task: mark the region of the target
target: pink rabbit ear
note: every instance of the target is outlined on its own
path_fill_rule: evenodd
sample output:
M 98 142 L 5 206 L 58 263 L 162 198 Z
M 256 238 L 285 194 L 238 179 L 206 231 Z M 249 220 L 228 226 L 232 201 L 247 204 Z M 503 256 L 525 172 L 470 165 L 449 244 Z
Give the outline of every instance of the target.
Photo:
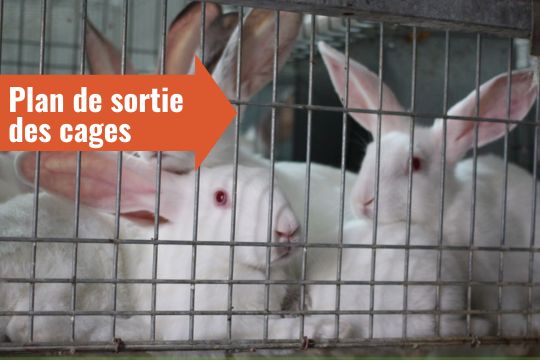
M 86 25 L 86 31 L 85 46 L 89 69 L 92 74 L 120 74 L 122 62 L 121 51 L 118 49 L 97 30 L 91 22 L 87 20 Z M 134 69 L 130 61 L 126 59 L 126 73 L 134 73 Z
M 242 40 L 241 70 L 240 79 L 242 100 L 248 100 L 272 80 L 274 59 L 275 12 L 270 10 L 254 9 L 249 12 L 243 21 Z M 240 29 L 238 25 L 230 38 L 221 57 L 218 62 L 213 73 L 214 78 L 228 97 L 236 97 L 236 85 L 238 54 L 238 46 L 240 35 Z M 277 70 L 282 68 L 292 51 L 302 23 L 302 14 L 280 11 L 280 17 L 278 59 Z
M 356 61 L 349 59 L 349 96 L 348 107 L 370 110 L 379 110 L 379 80 L 378 76 Z M 340 98 L 341 102 L 345 105 L 345 97 L 346 75 L 345 70 L 346 60 L 345 55 L 323 42 L 319 42 L 318 47 L 325 65 L 328 71 L 335 90 Z M 382 115 L 382 133 L 393 131 L 408 131 L 409 123 L 409 117 L 403 116 Z M 392 91 L 383 82 L 382 106 L 382 110 L 404 112 L 403 108 Z M 360 125 L 373 134 L 375 134 L 377 128 L 378 116 L 375 114 L 355 112 L 349 113 Z
M 170 74 L 184 74 L 188 73 L 192 65 L 193 59 L 200 43 L 200 33 L 202 5 L 200 2 L 192 2 L 184 8 L 171 24 L 167 35 L 165 65 L 165 73 Z M 221 15 L 221 6 L 207 1 L 205 8 L 205 28 L 207 29 L 211 26 L 215 19 Z
M 480 108 L 478 114 L 480 118 L 522 120 L 530 110 L 536 100 L 538 88 L 532 71 L 514 71 L 509 78 L 507 73 L 500 74 L 481 85 L 479 97 Z M 473 146 L 475 121 L 449 119 L 447 123 L 447 158 L 449 162 L 454 163 L 462 158 Z M 489 121 L 478 121 L 478 146 L 482 146 L 498 139 L 506 133 L 506 123 Z M 452 107 L 447 113 L 452 116 L 473 117 L 477 115 L 476 108 L 477 96 L 475 90 L 465 98 Z M 442 141 L 442 120 L 438 119 L 433 125 L 432 130 L 438 141 Z M 510 102 L 508 110 L 508 86 L 511 86 Z M 517 125 L 513 123 L 508 125 L 509 131 Z
M 113 154 L 90 152 L 84 152 L 81 157 L 80 202 L 87 206 L 108 212 L 114 213 L 116 208 L 117 180 L 117 158 Z M 154 213 L 156 188 L 154 183 L 155 175 L 155 169 L 150 164 L 133 157 L 124 157 L 122 173 L 121 214 L 143 212 Z M 54 194 L 74 200 L 76 196 L 76 170 L 77 158 L 75 152 L 41 152 L 40 163 L 40 188 Z M 16 167 L 19 178 L 28 183 L 33 183 L 36 166 L 36 156 L 34 152 L 22 152 L 16 158 Z M 166 218 L 170 218 L 175 215 L 174 205 L 166 201 L 161 208 L 161 214 Z M 169 192 L 174 186 L 170 186 L 173 180 L 168 173 L 161 180 Z

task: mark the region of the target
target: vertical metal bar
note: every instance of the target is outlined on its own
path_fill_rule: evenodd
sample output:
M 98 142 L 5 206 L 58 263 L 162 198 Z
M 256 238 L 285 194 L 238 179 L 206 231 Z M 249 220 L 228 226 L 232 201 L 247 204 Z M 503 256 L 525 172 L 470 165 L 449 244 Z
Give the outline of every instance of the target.
M 76 298 L 77 276 L 78 252 L 78 244 L 76 241 L 73 245 L 72 259 L 73 257 L 72 266 L 72 275 L 71 308 L 72 312 L 71 319 L 71 341 L 74 342 L 75 340 L 75 327 L 76 317 L 75 313 L 76 307 Z M 74 229 L 73 236 L 76 240 L 79 236 L 80 205 L 81 160 L 81 156 L 82 152 L 78 151 L 76 161 L 76 176 L 75 199 Z
M 498 279 L 499 283 L 498 288 L 498 294 L 497 329 L 497 336 L 502 336 L 502 318 L 501 314 L 503 294 L 503 286 L 499 284 L 503 281 L 504 275 L 504 248 L 506 244 L 506 228 L 507 206 L 508 174 L 508 156 L 509 146 L 508 141 L 509 127 L 508 123 L 505 123 L 504 146 L 504 170 L 502 187 L 502 203 L 500 227 L 500 245 L 498 269 Z M 513 50 L 513 40 L 509 38 L 509 44 L 507 64 L 507 79 L 508 83 L 507 88 L 507 113 L 506 119 L 510 121 L 511 103 L 512 72 Z
M 115 228 L 114 239 L 117 240 L 119 239 L 120 229 L 120 221 L 121 199 L 122 168 L 123 162 L 123 153 L 118 151 L 117 160 L 117 178 L 115 214 Z M 119 247 L 118 242 L 114 242 L 113 263 L 113 274 L 114 278 L 113 287 L 113 312 L 116 312 L 117 306 L 117 289 L 118 269 Z M 112 331 L 112 338 L 114 339 L 116 336 L 116 314 L 113 314 Z
M 472 198 L 470 213 L 470 226 L 469 239 L 468 262 L 468 275 L 467 298 L 467 314 L 466 319 L 467 335 L 471 336 L 471 321 L 472 285 L 471 285 L 473 278 L 473 256 L 474 252 L 472 248 L 474 245 L 475 229 L 476 207 L 477 172 L 478 148 L 478 121 L 474 120 L 473 163 Z M 481 57 L 482 37 L 481 33 L 477 33 L 476 71 L 475 79 L 476 87 L 476 111 L 475 116 L 479 118 L 480 108 L 480 89 L 481 67 Z
M 265 278 L 268 282 L 270 278 L 270 273 L 271 249 L 273 222 L 273 206 L 275 174 L 274 175 L 275 165 L 275 144 L 276 122 L 276 107 L 272 105 L 271 112 L 271 135 L 270 158 L 270 190 L 269 195 L 268 218 L 267 241 L 265 272 Z M 272 102 L 274 105 L 277 101 L 277 84 L 279 39 L 280 23 L 280 14 L 279 10 L 275 10 L 275 30 L 274 43 L 273 66 L 272 93 Z M 264 340 L 268 341 L 268 326 L 269 298 L 270 286 L 267 282 L 265 285 L 265 310 L 263 336 Z
M 376 147 L 375 185 L 374 190 L 374 211 L 372 233 L 372 244 L 377 245 L 378 210 L 379 200 L 378 202 L 380 179 L 380 163 L 381 141 L 382 116 L 383 90 L 383 71 L 384 49 L 384 24 L 379 22 L 379 29 L 380 33 L 379 40 L 379 64 L 378 68 L 379 84 L 379 104 L 377 116 L 377 128 L 375 137 Z M 375 288 L 373 283 L 375 280 L 376 258 L 376 250 L 374 246 L 372 250 L 370 276 L 370 295 L 369 318 L 369 338 L 373 339 L 374 301 L 374 294 Z
M 45 35 L 46 28 L 47 6 L 47 0 L 41 0 L 41 13 L 40 36 L 40 43 L 39 74 L 42 75 L 45 73 L 45 43 L 46 39 Z
M 310 108 L 307 112 L 306 159 L 306 169 L 305 182 L 306 184 L 304 206 L 304 244 L 307 244 L 309 237 L 309 214 L 310 210 L 311 168 L 311 153 L 312 131 L 312 124 L 313 112 Z M 316 30 L 316 16 L 312 14 L 311 19 L 310 39 L 309 50 L 308 99 L 308 105 L 313 105 L 313 85 L 314 63 L 314 54 Z M 300 321 L 300 332 L 299 337 L 300 341 L 303 341 L 304 334 L 305 314 L 305 300 L 306 286 L 304 283 L 306 279 L 307 265 L 307 248 L 305 245 L 302 249 L 301 277 L 302 283 L 300 289 L 300 310 L 301 314 Z
M 117 185 L 116 192 L 115 215 L 115 230 L 114 239 L 118 241 L 120 234 L 120 222 L 121 200 L 122 178 L 123 154 L 120 150 L 117 157 Z M 128 19 L 129 8 L 128 5 L 128 0 L 123 0 L 122 38 L 121 55 L 121 74 L 125 75 L 126 71 L 127 53 L 127 41 Z M 114 276 L 113 289 L 113 307 L 112 336 L 114 339 L 116 336 L 116 323 L 117 317 L 116 313 L 117 309 L 117 291 L 119 246 L 117 241 L 114 245 L 113 264 L 113 272 Z
M 534 268 L 535 254 L 534 249 L 536 245 L 535 239 L 536 229 L 537 198 L 538 194 L 538 188 L 537 184 L 538 174 L 538 138 L 540 119 L 540 88 L 538 88 L 537 93 L 535 118 L 534 135 L 533 159 L 532 194 L 531 214 L 530 235 L 530 246 L 528 272 L 528 306 L 527 329 L 527 336 L 531 336 L 533 331 L 532 324 L 532 319 L 534 312 L 533 292 L 534 288 L 533 284 L 534 278 Z M 537 65 L 535 70 L 538 77 L 540 69 L 540 65 Z
M 75 326 L 76 318 L 75 314 L 76 306 L 77 269 L 78 259 L 78 244 L 77 242 L 73 244 L 73 251 L 72 255 L 73 259 L 72 266 L 72 292 L 71 297 L 72 301 L 71 306 L 72 313 L 71 318 L 71 341 L 75 342 Z M 86 41 L 87 2 L 87 0 L 81 0 L 80 9 L 81 13 L 80 22 L 80 39 L 81 49 L 79 59 L 79 74 L 83 75 L 85 71 Z M 80 204 L 80 193 L 81 171 L 81 152 L 77 151 L 76 168 L 76 176 L 75 199 L 74 230 L 73 238 L 79 238 Z
M 134 34 L 135 15 L 135 11 L 128 12 L 127 28 L 126 32 L 129 34 Z M 129 36 L 125 38 L 127 43 L 126 48 L 126 54 L 133 54 L 134 52 L 133 43 L 130 37 Z M 134 5 L 133 7 L 134 11 L 136 8 Z M 127 0 L 130 1 L 132 0 Z
M 160 0 L 160 4 L 161 10 L 156 9 L 154 23 L 157 25 L 153 29 L 153 36 L 155 47 L 151 49 L 158 55 L 158 60 L 162 51 L 161 46 L 162 41 L 163 21 L 162 17 L 163 13 L 163 1 Z M 161 63 L 163 59 L 162 58 L 158 64 L 158 74 L 160 71 Z M 165 19 L 165 23 L 167 23 L 167 19 Z M 165 27 L 166 30 L 166 24 Z
M 81 55 L 81 51 L 73 51 L 73 63 L 71 67 L 72 68 L 71 73 L 78 73 L 80 68 L 81 64 L 79 60 Z M 77 33 L 80 39 L 82 28 L 80 27 L 86 25 L 80 21 L 75 21 L 74 26 L 74 32 L 75 40 L 78 46 L 82 44 L 81 39 L 77 42 L 77 37 L 76 39 Z M 74 17 L 78 17 L 80 20 L 80 16 L 77 15 L 81 13 L 82 0 L 81 1 L 73 2 L 73 7 Z
M 411 220 L 412 202 L 413 180 L 413 164 L 415 133 L 415 123 L 416 119 L 414 115 L 411 117 L 409 134 L 410 138 L 409 151 L 408 178 L 407 201 L 406 230 L 405 255 L 404 264 L 404 275 L 403 298 L 403 309 L 404 309 L 402 325 L 402 338 L 407 338 L 407 323 L 408 319 L 407 315 L 408 305 L 408 291 L 409 269 L 410 252 Z M 411 86 L 411 113 L 415 113 L 416 88 L 417 42 L 417 28 L 413 27 L 412 60 L 412 67 L 411 71 L 412 75 Z
M 4 0 L 0 0 L 0 75 L 2 72 L 2 54 L 3 36 L 3 29 L 4 9 Z
M 438 243 L 439 248 L 437 256 L 437 272 L 436 279 L 437 283 L 436 296 L 436 336 L 440 336 L 441 322 L 441 318 L 440 314 L 441 308 L 441 298 L 442 286 L 440 285 L 442 274 L 442 258 L 443 252 L 442 248 L 444 236 L 444 220 L 445 198 L 446 157 L 447 135 L 448 90 L 449 68 L 450 42 L 450 32 L 446 30 L 445 37 L 445 52 L 444 75 L 443 103 L 442 132 L 441 162 L 440 193 L 440 210 L 439 214 Z
M 195 290 L 196 268 L 197 246 L 196 244 L 198 235 L 199 198 L 200 186 L 200 175 L 201 173 L 200 168 L 195 171 L 194 205 L 193 239 L 192 252 L 191 283 L 190 288 L 190 308 L 189 331 L 189 341 L 192 343 L 194 339 L 194 322 L 195 300 Z M 200 41 L 201 57 L 203 64 L 205 60 L 204 55 L 205 39 L 206 13 L 206 0 L 201 0 L 201 25 L 200 29 L 201 37 Z
M 196 269 L 196 265 L 197 247 L 195 243 L 197 241 L 198 229 L 199 190 L 200 180 L 200 169 L 197 169 L 195 172 L 194 207 L 193 241 L 192 250 L 192 261 L 191 272 L 190 299 L 190 308 L 189 331 L 189 341 L 193 343 L 194 335 L 194 320 L 195 298 L 195 287 Z
M 190 277 L 192 282 L 190 286 L 190 309 L 189 332 L 189 341 L 193 343 L 194 335 L 194 320 L 195 298 L 195 288 L 196 266 L 197 247 L 195 243 L 197 238 L 198 230 L 198 210 L 199 206 L 198 202 L 199 196 L 200 174 L 200 168 L 195 173 L 195 187 L 194 194 L 195 198 L 194 205 L 194 216 L 193 239 L 194 243 L 192 246 L 192 258 L 191 275 Z
M 240 123 L 241 105 L 236 106 L 237 113 L 234 124 L 234 139 L 233 170 L 232 199 L 231 226 L 229 254 L 228 290 L 227 307 L 227 337 L 230 343 L 232 340 L 232 321 L 233 299 L 233 286 L 232 281 L 234 278 L 235 241 L 236 228 L 237 194 L 238 184 L 237 186 L 238 170 L 238 160 L 240 133 Z M 239 12 L 239 33 L 237 53 L 236 76 L 236 96 L 238 101 L 241 102 L 241 83 L 242 57 L 243 25 L 244 8 L 240 5 Z
M 32 244 L 32 264 L 31 279 L 35 279 L 36 266 L 37 242 L 38 217 L 39 205 L 39 188 L 40 172 L 41 154 L 38 150 L 36 153 L 36 167 L 34 175 L 34 200 L 33 209 L 32 232 L 32 236 L 34 240 Z M 29 295 L 30 299 L 30 304 L 29 311 L 34 312 L 35 292 L 35 283 L 31 281 L 30 286 L 30 291 Z M 34 315 L 31 315 L 29 319 L 30 336 L 29 341 L 33 342 Z
M 33 218 L 32 225 L 33 230 L 31 236 L 35 239 L 32 243 L 32 262 L 31 279 L 35 279 L 36 277 L 37 236 L 39 205 L 39 183 L 41 156 L 39 150 L 36 154 L 35 182 L 34 191 Z M 41 13 L 40 36 L 39 74 L 44 75 L 45 49 L 45 41 L 47 0 L 41 0 Z M 35 307 L 35 282 L 32 281 L 30 285 L 29 299 L 30 303 L 30 310 L 33 314 Z M 29 341 L 33 343 L 34 337 L 34 315 L 32 314 L 29 319 Z
M 121 73 L 123 76 L 126 72 L 127 56 L 127 48 L 128 28 L 128 24 L 129 6 L 128 8 L 129 0 L 123 0 L 123 4 L 122 27 L 122 35 L 121 58 Z
M 52 51 L 45 51 L 44 54 L 44 58 L 46 58 L 46 59 L 43 63 L 44 67 L 43 72 L 45 73 L 49 73 L 50 71 L 51 61 L 51 57 Z M 47 19 L 52 19 L 53 17 L 52 16 L 54 12 L 54 7 L 51 6 L 48 10 L 47 13 L 46 27 L 50 28 L 50 24 L 51 22 Z M 49 31 L 47 28 L 45 32 Z
M 336 283 L 335 306 L 336 313 L 335 316 L 335 335 L 336 341 L 339 340 L 339 324 L 340 320 L 339 313 L 340 312 L 341 288 L 340 283 L 341 279 L 343 251 L 343 232 L 344 220 L 345 198 L 346 164 L 347 138 L 348 128 L 347 124 L 349 99 L 349 87 L 350 73 L 349 69 L 350 61 L 350 17 L 346 17 L 345 51 L 345 55 L 346 61 L 344 70 L 345 72 L 345 89 L 344 104 L 345 110 L 342 115 L 342 136 L 341 140 L 342 144 L 341 151 L 341 159 L 340 198 L 338 233 L 338 257 L 336 273 Z
M 156 243 L 153 244 L 152 265 L 152 281 L 151 316 L 151 327 L 150 332 L 151 340 L 155 342 L 156 336 L 156 315 L 157 287 L 156 283 L 158 266 L 158 253 L 159 229 L 161 190 L 162 158 L 162 153 L 160 150 L 157 154 L 156 183 L 155 210 L 154 211 L 154 232 L 153 239 Z M 166 52 L 167 22 L 167 10 L 168 0 L 161 0 L 161 20 L 160 39 L 161 43 L 160 47 L 160 53 L 159 74 L 164 75 Z
M 34 240 L 32 244 L 32 265 L 31 278 L 35 279 L 36 266 L 37 242 L 38 217 L 39 205 L 39 192 L 40 172 L 41 154 L 38 150 L 36 153 L 36 166 L 34 176 L 34 200 L 33 209 L 32 232 L 32 236 Z M 31 281 L 30 286 L 30 305 L 29 309 L 32 313 L 34 309 L 35 293 L 35 283 Z M 33 343 L 33 333 L 34 317 L 32 314 L 29 319 L 30 336 L 29 341 Z
M 23 58 L 23 52 L 25 32 L 25 23 L 24 18 L 26 6 L 26 0 L 20 0 L 19 3 L 20 5 L 19 10 L 19 33 L 17 53 L 17 74 L 21 74 L 22 70 Z

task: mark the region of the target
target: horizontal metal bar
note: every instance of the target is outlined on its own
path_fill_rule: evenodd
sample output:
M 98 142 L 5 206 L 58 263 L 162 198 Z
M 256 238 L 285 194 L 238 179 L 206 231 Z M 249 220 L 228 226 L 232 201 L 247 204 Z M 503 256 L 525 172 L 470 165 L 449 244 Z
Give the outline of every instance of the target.
M 16 66 L 33 68 L 38 68 L 39 66 L 39 62 L 16 61 L 12 61 L 6 60 L 2 62 L 2 66 Z M 73 65 L 71 64 L 67 65 L 57 64 L 47 64 L 48 69 L 53 70 L 58 70 L 73 71 Z M 5 71 L 4 71 L 4 74 L 11 74 Z M 23 73 L 18 73 L 14 72 L 12 74 L 21 74 Z
M 540 286 L 540 282 L 514 281 L 481 281 L 477 280 L 467 281 L 448 280 L 430 281 L 418 281 L 412 280 L 402 281 L 380 280 L 276 280 L 242 280 L 236 279 L 230 280 L 192 279 L 102 279 L 78 278 L 76 279 L 66 278 L 0 278 L 0 282 L 19 284 L 21 283 L 26 284 L 32 283 L 45 284 L 70 284 L 74 283 L 81 284 L 160 284 L 176 285 L 187 284 L 240 285 L 378 285 L 393 285 L 424 286 L 463 286 L 467 285 L 478 286 L 508 286 L 519 287 Z
M 220 3 L 232 4 L 311 13 L 330 16 L 356 16 L 364 20 L 375 21 L 381 21 L 406 25 L 462 31 L 473 32 L 477 31 L 491 34 L 518 37 L 529 37 L 532 31 L 531 18 L 532 5 L 530 0 L 382 0 L 374 1 L 370 0 L 215 0 Z
M 388 115 L 407 116 L 415 118 L 429 118 L 427 119 L 443 118 L 451 120 L 465 120 L 483 122 L 491 122 L 511 124 L 517 124 L 537 127 L 540 125 L 533 121 L 525 121 L 513 119 L 509 119 L 489 118 L 477 116 L 467 116 L 447 115 L 440 113 L 422 113 L 407 111 L 395 111 L 355 108 L 347 107 L 314 105 L 302 104 L 291 104 L 275 102 L 273 103 L 260 103 L 248 101 L 238 101 L 234 99 L 228 100 L 235 105 L 246 105 L 258 107 L 281 108 L 285 108 L 298 110 L 315 111 L 345 112 L 348 113 L 360 113 Z
M 25 352 L 46 352 L 57 351 L 86 352 L 106 351 L 117 352 L 142 351 L 170 351 L 193 350 L 244 350 L 253 351 L 257 349 L 302 349 L 303 341 L 296 340 L 234 341 L 206 341 L 195 340 L 191 341 L 158 341 L 154 342 L 144 341 L 126 341 L 121 343 L 99 342 L 89 344 L 77 343 L 34 343 L 30 344 L 6 343 L 0 345 L 0 352 L 6 353 Z M 324 340 L 310 341 L 309 348 L 351 348 L 356 347 L 360 348 L 395 347 L 417 349 L 418 347 L 429 346 L 472 345 L 478 346 L 540 344 L 540 338 L 536 337 L 448 337 L 444 338 L 434 337 L 416 338 L 354 339 Z
M 26 39 L 22 41 L 18 39 L 4 38 L 2 40 L 2 44 L 16 45 L 39 47 L 41 42 L 38 40 L 32 40 Z M 66 42 L 51 40 L 47 39 L 47 46 L 51 48 L 57 48 L 72 49 L 74 50 L 77 44 Z M 127 50 L 130 55 L 137 54 L 155 55 L 156 51 L 154 50 L 149 50 L 148 48 L 136 47 L 128 47 Z
M 126 245 L 131 244 L 146 245 L 179 245 L 192 246 L 190 245 L 205 246 L 266 247 L 315 248 L 342 249 L 392 249 L 425 250 L 476 251 L 529 252 L 540 252 L 540 247 L 491 246 L 465 245 L 415 245 L 383 244 L 321 243 L 307 243 L 299 242 L 293 243 L 239 242 L 232 243 L 228 241 L 207 241 L 201 240 L 197 241 L 185 240 L 151 240 L 125 239 L 111 240 L 113 239 L 67 238 L 44 238 L 22 237 L 1 237 L 0 242 L 9 242 L 32 243 L 36 240 L 39 244 L 54 243 L 67 243 L 72 244 L 76 243 L 97 244 L 117 244 Z
M 419 310 L 337 310 L 306 310 L 302 311 L 292 310 L 277 310 L 273 311 L 259 310 L 181 310 L 158 310 L 154 311 L 136 310 L 86 310 L 64 311 L 42 311 L 38 310 L 30 311 L 0 311 L 0 316 L 93 316 L 112 316 L 119 317 L 124 316 L 128 317 L 135 316 L 223 316 L 227 315 L 232 316 L 285 316 L 296 317 L 301 315 L 305 316 L 314 315 L 402 315 L 478 315 L 501 314 L 520 314 L 525 316 L 529 314 L 540 314 L 540 309 L 533 310 L 505 309 L 480 310 L 476 309 L 466 310 L 468 309 L 435 310 L 431 309 Z

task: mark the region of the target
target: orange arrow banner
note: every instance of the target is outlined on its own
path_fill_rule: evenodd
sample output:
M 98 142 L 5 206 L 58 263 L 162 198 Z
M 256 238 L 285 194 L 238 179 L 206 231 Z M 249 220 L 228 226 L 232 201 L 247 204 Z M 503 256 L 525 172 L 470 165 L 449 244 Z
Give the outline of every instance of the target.
M 195 166 L 199 167 L 202 162 L 236 115 L 235 110 L 199 59 L 195 58 L 195 75 L 0 75 L 0 150 L 7 151 L 195 151 Z

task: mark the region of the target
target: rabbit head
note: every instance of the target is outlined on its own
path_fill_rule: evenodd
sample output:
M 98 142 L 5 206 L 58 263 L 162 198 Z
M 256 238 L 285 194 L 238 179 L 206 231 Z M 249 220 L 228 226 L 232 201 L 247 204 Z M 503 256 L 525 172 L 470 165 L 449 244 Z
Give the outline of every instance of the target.
M 372 218 L 376 200 L 378 208 L 378 220 L 385 223 L 407 220 L 407 198 L 410 170 L 413 177 L 411 220 L 415 222 L 431 222 L 434 214 L 439 214 L 440 183 L 444 137 L 444 126 L 446 122 L 446 151 L 445 164 L 447 172 L 445 190 L 448 199 L 452 199 L 452 191 L 456 191 L 456 182 L 453 175 L 456 165 L 474 145 L 475 124 L 478 128 L 478 146 L 483 146 L 503 136 L 509 130 L 516 126 L 515 122 L 508 124 L 498 121 L 478 121 L 455 119 L 436 119 L 431 127 L 414 126 L 414 141 L 411 159 L 410 154 L 411 135 L 410 131 L 412 119 L 408 116 L 382 114 L 381 119 L 380 150 L 380 165 L 378 199 L 375 198 L 377 154 L 376 141 L 369 144 L 357 179 L 352 192 L 352 208 L 358 216 Z M 515 71 L 509 75 L 505 73 L 495 77 L 480 86 L 479 91 L 480 110 L 476 111 L 476 90 L 448 110 L 448 115 L 465 118 L 478 116 L 484 118 L 522 120 L 527 114 L 534 103 L 537 95 L 537 88 L 532 71 Z M 375 110 L 379 110 L 379 78 L 360 63 L 350 59 L 349 92 L 348 107 Z M 346 78 L 344 70 L 346 59 L 344 55 L 324 43 L 319 43 L 319 49 L 336 91 L 344 104 Z M 353 119 L 377 138 L 378 115 L 374 113 L 350 112 Z M 405 112 L 394 94 L 386 85 L 382 84 L 382 111 Z M 509 110 L 506 99 L 511 85 L 510 104 Z
M 235 242 L 280 243 L 271 250 L 271 262 L 281 262 L 292 257 L 293 249 L 290 245 L 299 239 L 299 225 L 285 197 L 276 185 L 273 191 L 273 210 L 271 218 L 271 231 L 269 231 L 269 199 L 271 188 L 267 172 L 263 169 L 239 166 L 237 184 Z M 233 203 L 233 166 L 221 166 L 213 168 L 203 168 L 200 176 L 199 189 L 197 241 L 231 241 L 231 230 Z M 193 240 L 195 172 L 179 175 L 163 171 L 161 175 L 160 212 L 160 240 Z M 153 237 L 153 220 L 155 215 L 156 185 L 156 167 L 152 164 L 132 156 L 123 156 L 122 167 L 120 213 L 124 219 L 137 219 L 142 226 L 147 219 L 148 237 Z M 80 204 L 108 213 L 114 213 L 116 208 L 117 180 L 117 158 L 109 153 L 93 153 L 83 153 L 80 165 Z M 42 152 L 40 159 L 40 188 L 50 193 L 74 200 L 76 196 L 76 152 Z M 245 246 L 236 247 L 236 262 L 258 268 L 264 268 L 266 261 L 266 248 L 262 246 Z M 19 177 L 28 183 L 33 182 L 36 165 L 35 153 L 24 152 L 17 156 L 16 165 Z M 221 253 L 224 247 L 217 247 Z
M 237 62 L 241 61 L 241 73 L 239 77 L 241 92 L 240 96 L 243 101 L 248 101 L 273 79 L 274 41 L 268 41 L 275 35 L 275 11 L 254 8 L 247 14 L 242 22 L 242 32 L 239 23 L 239 17 L 237 13 L 222 14 L 222 8 L 217 4 L 207 2 L 205 8 L 205 36 L 204 63 L 216 82 L 228 98 L 237 98 Z M 172 22 L 167 33 L 164 74 L 182 74 L 192 72 L 194 64 L 193 59 L 196 54 L 200 55 L 202 51 L 200 47 L 200 35 L 202 6 L 200 2 L 191 2 Z M 86 41 L 86 50 L 91 73 L 120 73 L 121 52 L 88 22 Z M 281 70 L 292 51 L 302 23 L 302 15 L 297 13 L 280 12 L 279 46 L 277 54 L 277 71 Z M 193 155 L 188 152 L 163 152 L 163 168 L 180 173 L 193 168 Z M 233 145 L 233 127 L 224 135 L 227 139 L 219 144 Z M 145 159 L 156 158 L 157 152 L 143 151 L 136 154 Z M 127 59 L 126 64 L 126 72 L 133 72 L 133 67 Z M 242 37 L 242 45 L 241 60 L 238 59 L 240 37 Z M 216 151 L 222 149 L 218 146 Z
M 241 62 L 241 71 L 239 76 L 240 96 L 241 101 L 248 101 L 272 81 L 274 61 L 274 42 L 268 40 L 273 38 L 275 31 L 275 11 L 260 9 L 253 9 L 247 14 L 242 22 L 242 30 L 238 21 L 238 14 L 234 20 L 233 15 L 221 16 L 207 30 L 205 54 L 209 56 L 209 65 L 213 67 L 212 75 L 214 79 L 228 98 L 237 98 L 237 63 Z M 281 70 L 292 51 L 302 23 L 302 14 L 287 12 L 280 12 L 279 45 L 277 52 L 277 72 Z M 164 168 L 172 171 L 181 172 L 192 167 L 192 155 L 184 152 L 163 152 L 162 158 Z M 232 162 L 232 157 L 229 161 L 223 160 L 228 155 L 218 154 L 231 150 L 234 143 L 234 130 L 231 126 L 212 152 L 219 158 L 218 164 Z M 147 159 L 156 158 L 157 152 L 139 152 L 140 157 Z M 191 60 L 196 49 L 192 49 L 191 53 L 185 52 L 186 56 Z M 240 39 L 242 40 L 242 49 L 240 59 L 238 58 Z M 227 44 L 221 49 L 210 44 Z M 223 34 L 229 36 L 228 41 L 224 41 Z M 230 32 L 231 24 L 235 24 L 234 31 Z

